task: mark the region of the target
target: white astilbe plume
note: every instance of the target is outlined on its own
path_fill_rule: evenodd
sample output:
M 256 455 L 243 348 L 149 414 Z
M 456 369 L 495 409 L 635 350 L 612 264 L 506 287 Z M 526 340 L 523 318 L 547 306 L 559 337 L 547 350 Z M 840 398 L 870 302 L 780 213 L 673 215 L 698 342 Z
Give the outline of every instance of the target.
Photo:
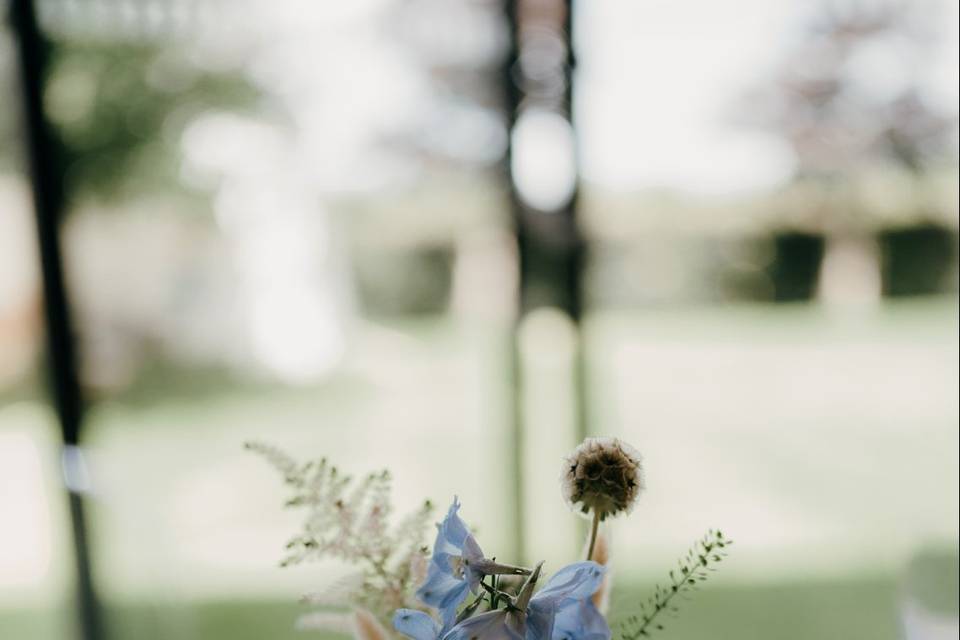
M 423 579 L 426 565 L 424 540 L 433 509 L 429 502 L 402 518 L 396 527 L 390 527 L 391 503 L 391 475 L 386 471 L 369 474 L 358 481 L 341 473 L 324 459 L 302 464 L 275 447 L 260 443 L 246 443 L 246 448 L 262 456 L 283 474 L 285 483 L 292 493 L 286 504 L 289 508 L 303 509 L 306 513 L 302 531 L 287 543 L 287 555 L 280 564 L 286 566 L 317 559 L 337 559 L 356 566 L 359 572 L 351 580 L 307 596 L 304 600 L 325 606 L 349 603 L 362 607 L 383 624 L 388 624 L 395 609 L 416 606 L 413 593 Z M 313 622 L 327 620 L 322 615 Z
M 356 593 L 362 590 L 366 579 L 363 572 L 355 572 L 342 577 L 318 590 L 303 595 L 301 599 L 303 603 L 319 607 L 332 608 L 347 608 L 353 604 L 352 599 Z

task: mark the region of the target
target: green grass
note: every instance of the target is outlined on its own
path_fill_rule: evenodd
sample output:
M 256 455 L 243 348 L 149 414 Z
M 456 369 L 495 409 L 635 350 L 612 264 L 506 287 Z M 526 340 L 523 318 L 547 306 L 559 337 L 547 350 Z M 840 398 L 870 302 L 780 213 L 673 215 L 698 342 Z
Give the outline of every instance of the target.
M 662 575 L 686 544 L 711 526 L 720 526 L 739 542 L 717 583 L 684 604 L 681 619 L 670 623 L 662 638 L 898 639 L 895 592 L 916 549 L 934 541 L 956 550 L 957 313 L 955 300 L 889 305 L 863 317 L 837 318 L 808 307 L 759 308 L 598 314 L 586 326 L 591 350 L 593 429 L 625 436 L 645 452 L 649 488 L 636 515 L 615 525 L 615 558 L 623 582 Z M 503 329 L 439 322 L 368 331 L 342 372 L 324 384 L 299 389 L 154 369 L 124 395 L 101 399 L 90 411 L 88 440 L 96 452 L 103 493 L 90 507 L 99 581 L 116 604 L 108 611 L 113 640 L 222 639 L 278 640 L 317 637 L 293 632 L 297 594 L 323 586 L 324 569 L 275 570 L 284 542 L 300 523 L 282 508 L 283 495 L 275 473 L 240 447 L 248 437 L 273 441 L 304 457 L 330 455 L 353 473 L 388 465 L 395 472 L 399 507 L 459 493 L 487 548 L 507 554 L 511 530 L 502 524 L 511 488 L 485 471 L 503 459 L 508 413 Z M 571 446 L 565 364 L 552 343 L 543 345 L 528 381 L 527 460 L 528 552 L 556 567 L 580 547 L 570 535 L 572 517 L 556 495 L 556 461 Z M 36 445 L 37 467 L 20 485 L 21 505 L 46 504 L 45 509 L 11 521 L 12 541 L 29 540 L 55 571 L 37 589 L 60 589 L 69 582 L 69 560 L 51 417 L 38 402 L 22 402 L 0 412 L 0 431 L 9 426 L 23 452 Z M 68 620 L 62 611 L 24 609 L 27 598 L 6 600 L 0 589 L 0 640 L 70 640 Z M 615 594 L 616 614 L 647 591 L 626 587 Z M 17 579 L 5 582 L 21 596 Z
M 893 580 L 885 578 L 863 578 L 854 580 L 708 587 L 682 604 L 679 617 L 665 620 L 666 629 L 655 636 L 667 640 L 822 640 L 832 638 L 848 640 L 894 640 L 899 638 L 896 614 L 896 592 Z M 116 606 L 109 609 L 108 617 L 111 640 L 287 640 L 341 636 L 295 631 L 292 621 L 306 609 L 294 602 L 237 601 L 227 602 L 189 602 L 180 607 L 155 607 L 144 604 Z M 0 637 L 21 640 L 63 640 L 69 637 L 64 616 L 40 611 L 0 611 Z M 627 611 L 631 603 L 644 596 L 649 589 L 635 586 L 614 592 L 614 626 L 619 612 Z
M 682 604 L 676 619 L 664 619 L 665 630 L 655 635 L 665 640 L 698 639 L 708 640 L 822 640 L 833 638 L 848 640 L 894 640 L 900 638 L 896 616 L 895 586 L 891 579 L 865 578 L 843 581 L 817 581 L 763 585 L 746 585 L 733 587 L 707 588 Z M 614 626 L 618 611 L 629 611 L 630 596 L 614 593 Z

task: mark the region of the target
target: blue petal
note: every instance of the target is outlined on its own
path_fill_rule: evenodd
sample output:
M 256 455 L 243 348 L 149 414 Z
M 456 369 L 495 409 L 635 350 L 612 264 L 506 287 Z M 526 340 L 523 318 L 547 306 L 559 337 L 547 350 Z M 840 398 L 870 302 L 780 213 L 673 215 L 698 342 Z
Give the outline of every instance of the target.
M 555 618 L 551 640 L 610 640 L 611 632 L 604 617 L 590 600 L 566 600 L 559 607 Z
M 483 552 L 473 536 L 468 534 L 464 541 L 462 558 L 464 561 L 464 578 L 469 584 L 472 593 L 477 594 L 479 590 L 479 586 L 482 579 L 485 574 L 475 568 L 476 564 L 484 560 Z
M 554 601 L 546 599 L 539 601 L 532 599 L 528 606 L 526 623 L 527 627 L 526 640 L 552 640 L 555 618 L 558 606 Z
M 462 546 L 462 556 L 467 560 L 471 562 L 479 561 L 485 559 L 482 550 L 473 535 L 468 533 L 465 537 Z
M 467 527 L 457 514 L 460 507 L 459 499 L 455 498 L 442 522 L 437 525 L 437 533 L 433 547 L 433 554 L 432 559 L 442 567 L 448 569 L 448 572 L 453 573 L 449 561 L 441 556 L 454 556 L 458 557 L 462 555 L 464 545 L 469 534 Z
M 442 640 L 525 640 L 518 626 L 518 617 L 504 609 L 491 611 L 471 617 L 457 625 L 445 636 Z
M 543 602 L 548 600 L 559 603 L 559 601 L 567 598 L 582 599 L 588 598 L 599 588 L 606 570 L 603 566 L 591 561 L 585 561 L 568 565 L 552 576 L 543 589 L 534 595 L 532 600 Z
M 462 566 L 462 557 L 459 551 L 449 552 L 445 550 L 439 550 L 435 548 L 431 561 L 431 565 L 435 565 L 438 570 L 451 576 L 456 578 L 460 578 L 461 571 L 456 568 Z
M 458 511 L 461 506 L 458 499 L 455 497 L 444 520 L 441 524 L 438 534 L 438 539 L 442 538 L 445 543 L 450 545 L 459 550 L 463 549 L 464 542 L 469 533 L 465 523 L 458 515 Z
M 437 640 L 440 633 L 440 624 L 430 616 L 424 612 L 408 609 L 398 609 L 395 614 L 393 620 L 394 628 L 399 632 L 415 640 Z
M 445 626 L 450 626 L 455 618 L 457 608 L 467 596 L 469 591 L 469 584 L 464 580 L 456 578 L 435 563 L 431 562 L 426 580 L 416 593 L 417 598 L 426 604 L 439 610 Z

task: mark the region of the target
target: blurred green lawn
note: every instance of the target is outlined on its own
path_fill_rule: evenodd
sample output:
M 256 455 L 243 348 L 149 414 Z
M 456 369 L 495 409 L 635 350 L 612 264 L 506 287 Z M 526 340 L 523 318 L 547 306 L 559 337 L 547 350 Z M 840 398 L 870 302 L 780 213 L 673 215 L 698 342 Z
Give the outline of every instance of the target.
M 909 555 L 929 540 L 956 548 L 957 475 L 957 308 L 955 299 L 889 304 L 863 315 L 835 317 L 821 309 L 799 306 L 596 314 L 586 326 L 595 381 L 592 411 L 597 432 L 623 434 L 646 454 L 649 490 L 636 514 L 614 530 L 615 559 L 624 587 L 614 594 L 614 616 L 647 590 L 637 586 L 662 573 L 708 526 L 722 526 L 739 541 L 719 580 L 695 596 L 661 638 L 899 639 L 895 602 Z M 99 491 L 92 510 L 99 574 L 115 639 L 282 640 L 306 635 L 293 631 L 298 594 L 320 587 L 326 579 L 323 568 L 275 569 L 284 541 L 298 527 L 298 517 L 279 508 L 284 496 L 275 473 L 240 448 L 248 437 L 273 441 L 305 457 L 330 455 L 354 473 L 388 465 L 395 473 L 399 504 L 412 506 L 425 496 L 444 502 L 458 492 L 488 549 L 510 549 L 511 534 L 501 523 L 511 491 L 505 476 L 489 474 L 510 442 L 505 328 L 433 320 L 380 325 L 362 335 L 340 374 L 321 386 L 300 389 L 155 373 L 126 396 L 101 401 L 89 417 Z M 556 487 L 557 460 L 573 443 L 567 407 L 569 355 L 561 324 L 545 322 L 529 355 L 527 467 L 528 547 L 554 567 L 579 546 Z M 56 602 L 69 577 L 50 415 L 31 404 L 0 411 L 0 426 L 33 434 L 47 473 L 38 486 L 52 512 L 43 534 L 57 584 L 32 601 Z M 0 589 L 0 640 L 68 640 L 63 610 L 36 609 L 29 598 L 6 600 Z
M 706 588 L 684 603 L 678 618 L 666 621 L 666 629 L 656 635 L 662 639 L 761 640 L 809 640 L 831 638 L 850 640 L 893 640 L 900 638 L 895 610 L 896 589 L 891 579 L 870 579 Z M 234 601 L 193 603 L 177 608 L 157 608 L 150 605 L 127 605 L 109 610 L 111 637 L 124 640 L 208 640 L 212 638 L 228 638 L 232 640 L 288 640 L 323 637 L 327 635 L 294 630 L 293 622 L 305 609 L 293 602 Z M 46 612 L 0 612 L 0 630 L 4 639 L 63 640 L 70 637 L 64 630 L 65 619 Z M 614 592 L 613 603 L 628 603 L 647 594 L 646 588 L 629 587 Z

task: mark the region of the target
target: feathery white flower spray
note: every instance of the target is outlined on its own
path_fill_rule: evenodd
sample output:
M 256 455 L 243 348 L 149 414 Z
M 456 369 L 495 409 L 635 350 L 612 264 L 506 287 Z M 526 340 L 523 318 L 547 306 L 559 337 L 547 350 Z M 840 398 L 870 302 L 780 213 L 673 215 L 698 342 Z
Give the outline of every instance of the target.
M 386 625 L 396 609 L 415 605 L 414 591 L 424 578 L 426 566 L 424 539 L 434 510 L 429 501 L 404 517 L 392 529 L 389 525 L 392 508 L 390 503 L 391 477 L 387 471 L 370 474 L 359 480 L 343 474 L 325 459 L 301 464 L 278 448 L 260 443 L 246 443 L 245 448 L 262 456 L 283 475 L 284 482 L 293 494 L 286 502 L 287 507 L 306 510 L 306 515 L 301 532 L 290 540 L 286 546 L 288 552 L 280 566 L 288 566 L 311 560 L 333 558 L 356 566 L 359 571 L 351 580 L 341 582 L 338 588 L 307 596 L 305 601 L 326 606 L 346 603 Z M 303 623 L 312 627 L 325 620 L 325 616 L 312 616 Z M 357 617 L 367 630 L 372 628 L 367 617 Z
M 612 640 L 606 614 L 612 587 L 610 531 L 600 531 L 600 522 L 631 511 L 645 487 L 640 455 L 631 445 L 614 438 L 586 438 L 565 461 L 560 478 L 562 495 L 573 510 L 593 520 L 585 546 L 586 562 L 570 564 L 556 572 L 538 592 L 534 593 L 543 562 L 532 569 L 502 565 L 485 558 L 467 526 L 457 514 L 460 504 L 456 498 L 438 529 L 436 547 L 429 559 L 423 541 L 432 511 L 429 501 L 391 528 L 390 475 L 385 470 L 354 481 L 324 460 L 301 464 L 275 447 L 257 443 L 245 445 L 278 468 L 292 494 L 286 505 L 306 511 L 303 530 L 288 543 L 284 566 L 321 558 L 335 558 L 357 566 L 359 573 L 331 588 L 305 597 L 304 601 L 325 608 L 301 618 L 297 626 L 304 629 L 351 630 L 356 640 L 390 640 L 387 622 L 393 617 L 393 629 L 416 640 L 502 640 L 505 636 L 544 640 L 554 637 L 554 624 L 564 626 L 558 636 L 573 640 Z M 664 627 L 662 615 L 676 612 L 678 601 L 705 581 L 733 541 L 712 529 L 670 573 L 669 586 L 657 586 L 653 594 L 622 620 L 620 640 L 639 640 Z M 435 610 L 426 614 L 423 604 Z

